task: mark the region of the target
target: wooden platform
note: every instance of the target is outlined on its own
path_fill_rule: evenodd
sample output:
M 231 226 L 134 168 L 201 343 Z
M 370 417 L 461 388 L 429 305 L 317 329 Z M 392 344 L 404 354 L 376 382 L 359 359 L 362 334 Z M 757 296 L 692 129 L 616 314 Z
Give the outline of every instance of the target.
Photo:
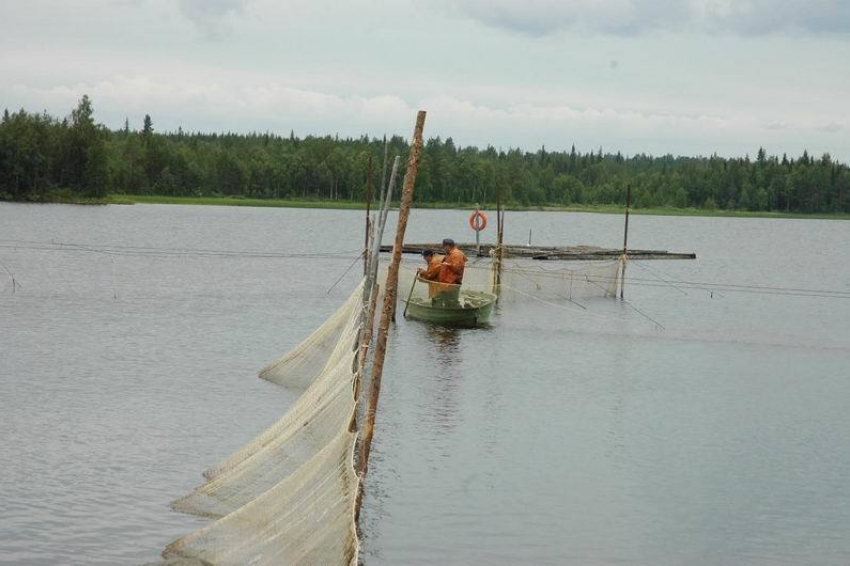
M 578 246 L 550 247 L 511 245 L 505 245 L 506 257 L 515 258 L 529 258 L 539 260 L 595 260 L 616 259 L 622 254 L 622 250 L 612 249 L 606 249 L 594 246 Z M 649 260 L 647 259 L 673 260 L 696 259 L 696 253 L 678 253 L 661 250 L 629 250 L 627 256 L 631 259 Z M 420 254 L 427 249 L 432 249 L 441 253 L 442 247 L 439 243 L 413 243 L 404 245 L 403 254 Z M 459 243 L 458 247 L 468 256 L 488 257 L 495 246 L 491 244 L 481 244 L 480 254 L 476 254 L 475 244 Z M 381 252 L 392 252 L 392 246 L 386 245 L 381 247 Z

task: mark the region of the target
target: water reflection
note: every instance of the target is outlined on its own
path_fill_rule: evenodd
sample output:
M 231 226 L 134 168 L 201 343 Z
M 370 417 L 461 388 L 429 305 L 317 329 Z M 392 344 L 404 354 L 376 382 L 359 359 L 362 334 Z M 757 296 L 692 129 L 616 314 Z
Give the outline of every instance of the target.
M 460 387 L 463 375 L 463 359 L 461 346 L 462 330 L 455 328 L 427 325 L 425 329 L 425 357 L 427 361 L 422 390 L 425 395 L 422 404 L 426 412 L 425 419 L 430 422 L 433 429 L 443 435 L 454 430 L 461 421 L 461 411 L 462 403 Z
M 448 366 L 449 367 L 459 365 L 461 361 L 460 354 L 460 346 L 461 330 L 457 328 L 446 327 L 434 325 L 428 325 L 426 328 L 426 335 L 429 341 L 434 347 L 432 353 L 436 354 L 436 359 L 440 365 Z

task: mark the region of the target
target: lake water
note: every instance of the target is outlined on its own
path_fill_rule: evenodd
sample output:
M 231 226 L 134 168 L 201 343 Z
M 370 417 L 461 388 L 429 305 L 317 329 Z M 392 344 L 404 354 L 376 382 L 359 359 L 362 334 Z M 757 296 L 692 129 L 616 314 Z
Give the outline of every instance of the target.
M 368 564 L 849 564 L 850 554 L 850 299 L 672 286 L 662 280 L 850 292 L 850 222 L 633 216 L 631 246 L 697 252 L 697 261 L 630 262 L 625 302 L 590 299 L 583 306 L 530 303 L 502 305 L 488 330 L 449 331 L 402 320 L 392 331 L 363 515 L 363 561 Z M 0 258 L 17 282 L 0 265 L 0 564 L 136 564 L 156 560 L 165 544 L 207 522 L 170 511 L 168 503 L 200 483 L 202 471 L 242 445 L 284 413 L 293 400 L 287 391 L 255 377 L 257 370 L 298 342 L 335 310 L 355 285 L 357 266 L 328 294 L 363 245 L 362 212 L 348 211 L 140 205 L 95 207 L 0 204 Z M 524 244 L 532 226 L 534 244 L 621 245 L 623 220 L 618 216 L 532 212 L 507 214 L 507 239 Z M 471 240 L 466 211 L 413 211 L 407 241 Z

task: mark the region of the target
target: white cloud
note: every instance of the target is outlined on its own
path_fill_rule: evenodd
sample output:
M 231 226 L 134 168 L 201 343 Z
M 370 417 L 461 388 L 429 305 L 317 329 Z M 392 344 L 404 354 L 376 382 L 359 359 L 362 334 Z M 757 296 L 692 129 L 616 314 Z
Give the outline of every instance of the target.
M 230 20 L 232 16 L 241 14 L 250 0 L 179 0 L 179 6 L 181 11 L 199 30 L 206 37 L 210 39 L 220 39 L 230 34 L 233 28 Z
M 723 33 L 747 35 L 772 33 L 835 34 L 850 34 L 850 2 L 840 0 L 551 0 L 448 0 L 452 8 L 484 24 L 534 36 L 544 35 L 563 30 L 630 35 L 658 30 Z
M 229 131 L 277 130 L 283 133 L 294 127 L 305 133 L 319 133 L 315 125 L 351 125 L 345 133 L 355 135 L 382 127 L 393 133 L 415 109 L 395 95 L 362 96 L 356 95 L 344 96 L 272 82 L 245 84 L 183 80 L 179 81 L 156 80 L 146 76 L 119 76 L 107 80 L 85 83 L 39 87 L 17 84 L 5 89 L 0 86 L 0 99 L 30 100 L 29 109 L 45 108 L 57 115 L 66 115 L 84 93 L 93 99 L 97 118 L 112 127 L 118 126 L 125 116 L 133 116 L 136 123 L 143 114 L 151 114 L 159 130 L 181 127 L 192 130 L 204 130 L 207 123 Z
M 836 121 L 832 121 L 827 124 L 823 125 L 819 128 L 821 132 L 822 131 L 827 133 L 832 134 L 840 132 L 843 128 L 842 124 Z
M 355 94 L 342 95 L 315 89 L 306 89 L 275 81 L 215 80 L 160 80 L 145 76 L 117 76 L 102 81 L 45 87 L 19 85 L 0 89 L 1 99 L 26 99 L 57 114 L 65 115 L 85 92 L 94 100 L 97 119 L 118 128 L 126 115 L 137 128 L 144 113 L 151 113 L 158 131 L 175 130 L 180 125 L 186 130 L 243 131 L 271 131 L 286 135 L 291 128 L 300 134 L 380 135 L 387 132 L 406 135 L 417 108 L 429 110 L 427 136 L 453 137 L 462 145 L 536 148 L 543 144 L 552 149 L 566 149 L 573 143 L 584 150 L 602 146 L 607 150 L 640 153 L 708 154 L 716 151 L 729 154 L 752 153 L 758 146 L 767 145 L 794 152 L 807 147 L 814 153 L 828 150 L 839 156 L 842 148 L 821 147 L 811 141 L 841 131 L 842 122 L 800 118 L 771 122 L 743 113 L 713 114 L 644 110 L 606 105 L 581 106 L 568 104 L 518 101 L 486 104 L 448 94 L 416 99 L 386 93 L 370 96 Z
M 97 120 L 118 128 L 127 116 L 136 128 L 146 112 L 152 115 L 157 130 L 262 131 L 352 135 L 408 134 L 416 108 L 429 109 L 427 135 L 453 136 L 460 144 L 560 148 L 603 148 L 626 153 L 745 154 L 762 145 L 791 153 L 824 151 L 850 159 L 850 139 L 843 135 L 850 121 L 846 101 L 850 88 L 850 75 L 843 73 L 850 50 L 844 35 L 752 36 L 770 29 L 840 30 L 845 7 L 815 0 L 802 10 L 800 0 L 765 7 L 765 0 L 683 0 L 526 0 L 520 4 L 503 0 L 457 0 L 452 6 L 462 17 L 446 17 L 446 0 L 356 0 L 335 6 L 333 0 L 130 0 L 92 0 L 98 8 L 81 16 L 84 0 L 30 0 L 0 22 L 0 106 L 66 115 L 84 92 L 93 97 Z M 735 34 L 675 33 L 672 28 L 710 32 L 737 30 Z M 589 33 L 564 33 L 565 28 Z M 503 27 L 525 33 L 505 33 Z

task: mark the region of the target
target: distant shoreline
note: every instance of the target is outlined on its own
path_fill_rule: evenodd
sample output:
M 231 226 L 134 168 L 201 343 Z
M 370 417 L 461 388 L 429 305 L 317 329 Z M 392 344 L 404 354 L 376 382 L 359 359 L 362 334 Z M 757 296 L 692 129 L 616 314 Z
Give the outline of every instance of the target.
M 367 203 L 360 201 L 345 201 L 284 199 L 263 199 L 236 197 L 193 197 L 114 194 L 102 199 L 66 198 L 44 201 L 45 204 L 100 205 L 166 204 L 220 206 L 242 206 L 257 207 L 365 210 Z M 842 213 L 788 213 L 773 211 L 710 210 L 706 209 L 661 207 L 647 208 L 633 208 L 629 212 L 636 215 L 710 217 L 797 219 L 819 219 L 850 220 L 850 214 Z M 504 208 L 509 211 L 538 211 L 604 214 L 623 214 L 624 208 L 620 205 L 574 205 L 528 206 L 512 203 Z M 415 203 L 413 207 L 423 209 L 471 210 L 473 205 L 462 205 L 446 203 Z M 488 211 L 493 209 L 493 204 L 481 208 Z M 31 202 L 29 201 L 0 201 L 1 202 Z

